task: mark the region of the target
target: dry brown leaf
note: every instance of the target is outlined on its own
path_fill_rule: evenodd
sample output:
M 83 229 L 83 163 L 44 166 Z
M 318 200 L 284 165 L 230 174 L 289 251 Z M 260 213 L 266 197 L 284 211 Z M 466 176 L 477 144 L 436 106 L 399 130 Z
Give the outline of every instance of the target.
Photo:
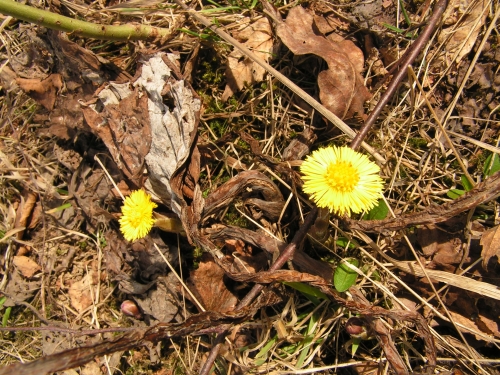
M 29 278 L 33 277 L 36 272 L 37 272 L 42 269 L 41 268 L 35 261 L 30 258 L 26 256 L 14 256 L 13 261 L 13 262 L 15 266 L 24 277 Z
M 500 328 L 498 320 L 495 320 L 487 317 L 481 314 L 480 313 L 475 321 L 475 322 L 478 327 L 481 331 L 491 335 L 493 335 L 497 337 L 500 337 L 500 332 L 499 330 Z
M 189 279 L 188 284 L 192 292 L 207 311 L 226 312 L 232 311 L 236 305 L 238 299 L 229 291 L 224 283 L 224 270 L 214 262 L 209 255 L 205 255 L 199 265 L 198 269 L 192 271 Z
M 51 74 L 50 76 L 42 80 L 38 79 L 33 79 L 17 78 L 16 81 L 17 85 L 31 97 L 48 110 L 53 110 L 57 97 L 57 93 L 64 85 L 60 74 Z
M 227 84 L 221 100 L 226 101 L 236 92 L 242 89 L 246 84 L 249 85 L 262 81 L 266 70 L 235 48 L 229 55 L 226 70 L 226 76 Z M 267 18 L 262 17 L 250 25 L 250 18 L 245 18 L 239 23 L 246 24 L 241 30 L 233 33 L 233 37 L 266 62 L 270 60 L 273 44 L 270 24 Z
M 136 185 L 141 186 L 142 172 L 144 168 L 144 159 L 150 148 L 151 142 L 151 130 L 148 115 L 148 97 L 138 88 L 131 92 L 128 84 L 117 84 L 111 83 L 97 94 L 98 98 L 97 102 L 82 109 L 85 119 L 94 132 L 105 143 L 118 166 Z
M 25 190 L 23 194 L 20 205 L 16 213 L 16 217 L 15 226 L 16 228 L 21 227 L 27 227 L 29 222 L 30 217 L 31 217 L 38 198 L 38 194 L 30 191 Z M 17 233 L 17 238 L 21 240 L 24 234 L 24 231 L 20 231 L 22 232 Z
M 474 331 L 484 332 L 489 335 L 499 336 L 499 329 L 498 324 L 490 319 L 485 317 L 480 314 L 476 317 L 468 317 L 456 312 L 450 310 L 449 312 L 455 323 L 458 323 Z M 478 336 L 480 335 L 475 335 L 478 340 L 484 340 L 484 337 Z M 464 332 L 468 332 L 465 329 Z
M 140 299 L 138 295 L 134 299 L 144 313 L 150 315 L 161 322 L 171 322 L 178 312 L 178 308 L 176 304 L 175 299 L 173 296 L 173 290 L 176 282 L 172 273 L 167 276 L 161 276 L 156 279 L 156 288 L 149 290 L 148 294 Z
M 94 284 L 93 279 L 92 272 L 85 275 L 80 281 L 73 282 L 69 288 L 68 293 L 71 301 L 71 305 L 80 313 L 84 311 L 87 308 L 92 305 L 91 287 Z
M 482 245 L 483 249 L 481 254 L 483 258 L 482 264 L 484 269 L 487 270 L 487 266 L 489 261 L 493 256 L 497 256 L 497 260 L 500 264 L 500 229 L 499 231 L 500 226 L 495 226 L 497 227 L 492 228 L 485 232 L 483 234 L 480 240 L 480 244 Z
M 345 40 L 335 34 L 331 34 L 327 37 L 316 32 L 313 16 L 302 7 L 298 6 L 291 9 L 285 22 L 278 23 L 277 33 L 283 42 L 295 55 L 313 54 L 323 58 L 328 65 L 328 69 L 318 73 L 318 84 L 320 91 L 320 99 L 324 106 L 341 118 L 351 118 L 357 115 L 364 116 L 363 103 L 372 96 L 364 85 L 361 73 L 364 65 L 364 59 L 362 51 L 349 40 Z
M 488 15 L 489 0 L 451 0 L 443 17 L 445 20 L 445 24 L 453 25 L 452 29 L 446 29 L 438 36 L 438 42 L 445 42 L 444 47 L 439 50 L 447 52 L 445 57 L 447 66 L 451 63 L 455 62 L 457 64 L 471 51 L 484 24 Z M 456 53 L 457 55 L 453 61 L 450 60 Z

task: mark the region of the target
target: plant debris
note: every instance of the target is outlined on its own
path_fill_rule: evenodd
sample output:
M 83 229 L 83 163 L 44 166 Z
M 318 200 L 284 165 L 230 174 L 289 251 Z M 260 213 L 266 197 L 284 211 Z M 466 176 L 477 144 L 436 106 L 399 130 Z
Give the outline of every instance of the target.
M 2 341 L 0 373 L 174 373 L 227 374 L 303 372 L 324 374 L 338 371 L 412 373 L 495 373 L 498 358 L 500 297 L 498 235 L 500 182 L 498 44 L 495 28 L 500 12 L 495 3 L 487 0 L 437 2 L 377 0 L 373 2 L 197 2 L 52 2 L 50 8 L 56 18 L 62 14 L 106 27 L 122 24 L 149 25 L 166 37 L 107 42 L 54 31 L 4 16 L 0 25 L 0 107 L 2 122 L 0 144 L 0 306 Z M 374 207 L 348 217 L 317 208 L 304 192 L 303 160 L 318 149 L 349 146 L 367 149 L 379 165 L 383 191 Z M 123 197 L 139 189 L 150 195 L 154 212 L 144 237 L 130 243 L 121 232 Z M 358 134 L 343 121 L 354 126 L 365 120 Z

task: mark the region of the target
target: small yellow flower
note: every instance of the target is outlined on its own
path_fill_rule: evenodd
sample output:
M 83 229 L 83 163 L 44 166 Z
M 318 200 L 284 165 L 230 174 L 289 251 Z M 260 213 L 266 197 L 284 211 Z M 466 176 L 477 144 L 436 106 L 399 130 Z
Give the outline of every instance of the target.
M 381 196 L 383 181 L 379 175 L 380 169 L 375 163 L 370 161 L 367 156 L 357 152 L 347 147 L 338 147 L 334 146 L 316 150 L 303 162 L 300 168 L 304 179 L 303 191 L 311 196 L 319 208 L 328 208 L 334 213 L 350 215 L 351 211 L 357 213 L 370 209 L 375 206 Z
M 145 237 L 151 229 L 155 221 L 153 217 L 153 209 L 157 207 L 155 203 L 151 201 L 151 196 L 142 190 L 137 190 L 132 192 L 129 196 L 125 198 L 121 211 L 122 211 L 122 216 L 119 221 L 120 223 L 120 229 L 124 236 L 129 241 L 133 241 L 137 239 Z

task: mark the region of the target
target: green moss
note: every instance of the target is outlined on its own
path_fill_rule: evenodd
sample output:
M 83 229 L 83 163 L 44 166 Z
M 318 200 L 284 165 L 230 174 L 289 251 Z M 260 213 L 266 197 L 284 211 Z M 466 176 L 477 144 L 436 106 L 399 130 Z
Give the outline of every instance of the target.
M 408 143 L 414 148 L 420 149 L 424 149 L 427 148 L 427 142 L 426 140 L 422 138 L 417 137 L 415 138 L 410 138 L 408 139 Z
M 223 220 L 227 225 L 232 225 L 237 226 L 243 228 L 251 229 L 251 223 L 234 208 L 234 206 L 231 206 L 227 212 Z

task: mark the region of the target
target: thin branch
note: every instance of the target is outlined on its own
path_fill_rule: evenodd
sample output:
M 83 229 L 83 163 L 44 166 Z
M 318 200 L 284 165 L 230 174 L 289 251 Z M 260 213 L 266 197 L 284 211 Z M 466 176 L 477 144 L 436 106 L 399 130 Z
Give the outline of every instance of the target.
M 500 172 L 498 172 L 485 181 L 476 185 L 473 189 L 462 196 L 450 202 L 440 205 L 431 205 L 423 212 L 416 212 L 404 215 L 394 218 L 390 218 L 382 220 L 369 220 L 357 221 L 350 219 L 343 219 L 351 230 L 357 230 L 365 232 L 374 232 L 383 233 L 393 231 L 401 230 L 409 226 L 438 223 L 443 222 L 467 210 L 477 207 L 478 205 L 489 201 L 500 195 Z
M 440 0 L 435 7 L 432 15 L 429 20 L 428 24 L 424 30 L 410 48 L 412 49 L 403 55 L 399 70 L 395 75 L 384 94 L 382 96 L 358 133 L 351 143 L 351 148 L 357 151 L 383 109 L 389 101 L 407 74 L 407 66 L 412 64 L 420 53 L 423 47 L 428 41 L 435 30 L 437 26 L 438 22 L 441 18 L 448 4 L 448 0 Z

